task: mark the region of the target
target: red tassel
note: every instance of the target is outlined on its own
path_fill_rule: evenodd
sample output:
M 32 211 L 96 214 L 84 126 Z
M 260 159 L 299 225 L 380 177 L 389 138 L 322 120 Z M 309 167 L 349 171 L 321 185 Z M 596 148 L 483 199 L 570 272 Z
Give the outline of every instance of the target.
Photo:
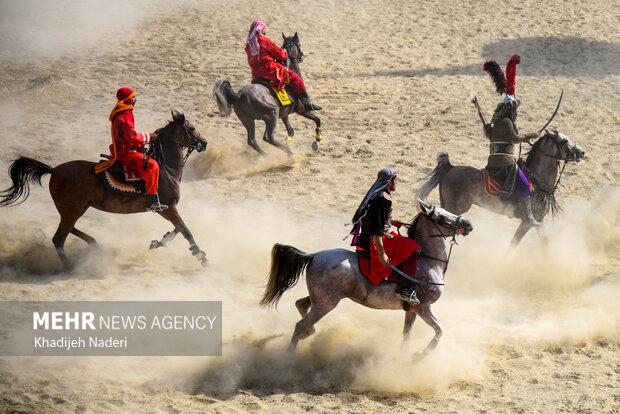
M 497 93 L 501 96 L 506 90 L 506 80 L 503 72 L 501 68 L 497 62 L 493 60 L 491 60 L 484 63 L 483 68 L 489 75 L 495 84 Z
M 510 55 L 507 65 L 506 70 L 506 93 L 509 95 L 514 96 L 515 94 L 516 66 L 516 65 L 520 63 L 520 57 L 517 55 Z

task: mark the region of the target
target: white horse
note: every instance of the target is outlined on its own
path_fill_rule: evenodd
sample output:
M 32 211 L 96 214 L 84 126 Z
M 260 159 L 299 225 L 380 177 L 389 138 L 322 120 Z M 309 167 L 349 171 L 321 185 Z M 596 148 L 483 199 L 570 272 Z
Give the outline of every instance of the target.
M 348 298 L 362 305 L 376 309 L 404 309 L 403 302 L 395 296 L 398 283 L 383 282 L 376 286 L 361 274 L 356 253 L 345 249 L 334 249 L 321 251 L 311 254 L 305 253 L 291 246 L 275 244 L 272 250 L 272 263 L 267 287 L 260 304 L 263 306 L 276 304 L 286 290 L 294 286 L 305 268 L 309 296 L 297 300 L 295 304 L 302 318 L 296 325 L 289 347 L 289 351 L 295 350 L 299 340 L 312 335 L 315 331 L 314 326 L 322 317 L 335 308 L 341 299 Z M 415 239 L 421 247 L 421 254 L 419 258 L 415 275 L 417 296 L 420 300 L 420 305 L 412 305 L 405 311 L 404 340 L 408 340 L 409 334 L 417 314 L 434 329 L 435 335 L 426 347 L 425 352 L 434 350 L 442 334 L 441 326 L 431 309 L 431 305 L 442 295 L 444 274 L 448 266 L 449 254 L 444 244 L 445 238 L 452 238 L 459 234 L 468 235 L 473 229 L 471 222 L 440 208 L 435 207 L 418 200 L 421 211 L 408 226 L 408 237 Z

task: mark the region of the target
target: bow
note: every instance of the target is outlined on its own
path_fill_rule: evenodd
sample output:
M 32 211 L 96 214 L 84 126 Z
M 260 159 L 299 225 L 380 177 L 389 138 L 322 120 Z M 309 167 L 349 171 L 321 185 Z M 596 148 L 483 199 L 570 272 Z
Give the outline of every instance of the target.
M 558 111 L 562 100 L 563 94 L 563 90 L 562 90 L 557 106 L 553 114 L 549 120 L 538 132 L 541 132 L 549 125 L 556 115 Z

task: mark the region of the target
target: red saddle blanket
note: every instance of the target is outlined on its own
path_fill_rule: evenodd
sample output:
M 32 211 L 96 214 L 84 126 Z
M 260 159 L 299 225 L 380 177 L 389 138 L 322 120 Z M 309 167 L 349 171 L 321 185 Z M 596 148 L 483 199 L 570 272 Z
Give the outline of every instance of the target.
M 503 183 L 490 177 L 489 173 L 487 169 L 482 169 L 483 174 L 484 178 L 484 185 L 485 191 L 488 195 L 493 196 L 497 196 L 501 188 Z M 531 181 L 528 176 L 527 178 L 531 192 L 532 186 Z
M 482 170 L 484 177 L 484 187 L 487 194 L 491 196 L 497 196 L 501 188 L 502 184 L 502 183 L 498 181 L 491 178 L 487 169 L 482 169 Z

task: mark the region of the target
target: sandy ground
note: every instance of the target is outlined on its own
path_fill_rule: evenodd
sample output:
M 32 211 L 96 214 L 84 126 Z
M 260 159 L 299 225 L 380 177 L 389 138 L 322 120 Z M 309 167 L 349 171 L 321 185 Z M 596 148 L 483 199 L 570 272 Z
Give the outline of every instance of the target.
M 137 129 L 151 131 L 167 124 L 171 107 L 182 111 L 210 143 L 206 153 L 191 156 L 182 185 L 181 214 L 210 261 L 204 269 L 187 252 L 187 244 L 180 236 L 167 249 L 149 251 L 149 241 L 160 238 L 172 226 L 153 214 L 116 216 L 89 209 L 78 226 L 98 240 L 100 248 L 94 251 L 70 236 L 66 250 L 77 266 L 71 273 L 64 273 L 50 241 L 59 219 L 47 189 L 35 187 L 25 204 L 0 211 L 0 300 L 223 300 L 224 340 L 222 357 L 0 358 L 0 411 L 7 412 L 497 412 L 620 412 L 620 212 L 619 161 L 620 4 L 614 1 L 442 2 L 282 2 L 214 1 L 58 2 L 0 1 L 0 126 L 2 131 L 1 172 L 21 153 L 54 165 L 73 159 L 97 160 L 110 143 L 108 118 L 118 86 L 131 86 L 138 93 Z M 444 294 L 433 307 L 445 333 L 435 353 L 416 363 L 411 358 L 432 337 L 432 329 L 418 320 L 410 342 L 401 349 L 402 312 L 369 310 L 345 300 L 317 325 L 317 334 L 302 342 L 295 356 L 284 352 L 298 315 L 292 303 L 307 293 L 303 282 L 284 295 L 277 311 L 258 308 L 274 242 L 288 243 L 308 252 L 346 246 L 344 226 L 380 168 L 393 165 L 400 171 L 401 185 L 394 197 L 396 216 L 408 219 L 416 214 L 414 191 L 433 168 L 438 151 L 449 151 L 452 163 L 484 167 L 488 149 L 468 93 L 476 93 L 488 117 L 498 98 L 481 66 L 485 59 L 497 59 L 503 66 L 511 52 L 522 56 L 517 75 L 521 131 L 539 129 L 554 111 L 561 89 L 565 99 L 552 125 L 583 147 L 588 160 L 567 166 L 557 197 L 566 212 L 548 224 L 548 244 L 529 233 L 515 253 L 505 253 L 518 222 L 474 207 L 467 215 L 476 229 L 455 248 Z M 323 140 L 319 153 L 311 151 L 315 125 L 294 116 L 293 162 L 279 150 L 259 141 L 268 154 L 260 156 L 245 144 L 245 131 L 236 117 L 220 118 L 211 92 L 216 77 L 226 76 L 237 91 L 251 79 L 243 49 L 249 23 L 258 17 L 266 21 L 273 40 L 298 32 L 305 55 L 302 70 L 311 96 L 322 106 Z M 280 140 L 287 136 L 281 123 L 275 132 Z M 10 186 L 4 174 L 0 187 Z

